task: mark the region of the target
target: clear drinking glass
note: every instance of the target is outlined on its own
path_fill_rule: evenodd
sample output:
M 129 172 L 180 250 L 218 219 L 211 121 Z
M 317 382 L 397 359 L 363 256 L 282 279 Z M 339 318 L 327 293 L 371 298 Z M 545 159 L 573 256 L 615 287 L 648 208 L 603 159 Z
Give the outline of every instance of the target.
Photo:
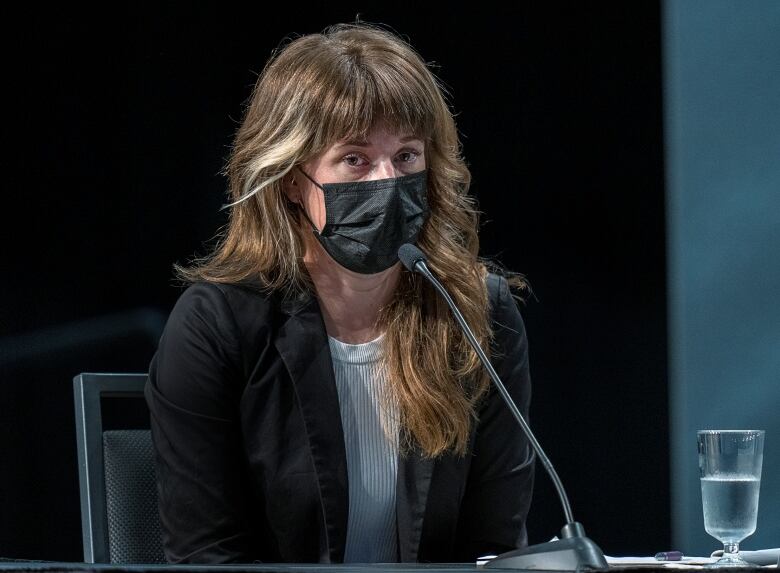
M 709 566 L 718 567 L 751 566 L 739 556 L 739 543 L 755 532 L 757 515 L 763 452 L 764 430 L 702 430 L 697 432 L 698 452 L 705 532 L 724 543 L 723 557 Z

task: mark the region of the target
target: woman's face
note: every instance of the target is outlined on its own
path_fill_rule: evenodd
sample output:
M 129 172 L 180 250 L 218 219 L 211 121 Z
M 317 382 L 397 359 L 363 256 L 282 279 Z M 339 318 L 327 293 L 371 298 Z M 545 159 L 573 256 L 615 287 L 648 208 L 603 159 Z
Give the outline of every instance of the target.
M 419 172 L 426 168 L 425 148 L 423 140 L 411 134 L 389 132 L 385 126 L 380 124 L 372 129 L 365 141 L 338 141 L 316 158 L 302 166 L 303 171 L 321 185 L 335 183 L 392 178 Z M 299 172 L 293 171 L 295 185 L 288 185 L 288 194 L 292 200 L 300 203 L 319 231 L 324 226 L 326 218 L 323 191 Z

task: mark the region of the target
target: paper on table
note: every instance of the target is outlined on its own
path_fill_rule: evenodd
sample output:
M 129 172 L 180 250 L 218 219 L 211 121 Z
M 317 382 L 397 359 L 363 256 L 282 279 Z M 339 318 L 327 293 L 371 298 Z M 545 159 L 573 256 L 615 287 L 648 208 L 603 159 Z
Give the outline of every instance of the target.
M 769 548 L 771 549 L 753 550 L 741 550 L 740 555 L 744 560 L 757 565 L 776 565 L 780 559 L 780 548 Z M 719 557 L 723 555 L 723 550 L 717 550 L 710 556 L 715 557 Z
M 673 561 L 658 560 L 654 557 L 626 557 L 604 556 L 609 566 L 624 567 L 646 566 L 683 569 L 699 568 L 703 565 L 715 562 L 722 554 L 722 550 L 717 550 L 709 557 L 698 557 L 684 556 L 681 560 Z M 777 563 L 780 556 L 780 548 L 752 551 L 740 551 L 742 557 L 752 564 L 770 568 Z M 484 566 L 487 562 L 496 557 L 496 555 L 486 555 L 478 558 L 475 564 L 479 567 Z M 550 541 L 556 541 L 558 537 L 553 537 Z
M 698 569 L 702 566 L 713 562 L 718 559 L 710 557 L 683 557 L 683 559 L 678 561 L 660 561 L 652 557 L 621 557 L 605 556 L 608 565 L 615 568 L 645 566 L 657 568 L 658 567 L 684 569 Z M 477 559 L 476 564 L 479 568 L 496 556 L 494 555 L 485 555 Z
M 656 557 L 623 557 L 605 556 L 608 565 L 618 567 L 632 567 L 641 566 L 686 569 L 700 568 L 702 566 L 713 562 L 718 559 L 709 557 L 694 557 L 686 556 L 677 561 L 661 561 L 654 558 Z

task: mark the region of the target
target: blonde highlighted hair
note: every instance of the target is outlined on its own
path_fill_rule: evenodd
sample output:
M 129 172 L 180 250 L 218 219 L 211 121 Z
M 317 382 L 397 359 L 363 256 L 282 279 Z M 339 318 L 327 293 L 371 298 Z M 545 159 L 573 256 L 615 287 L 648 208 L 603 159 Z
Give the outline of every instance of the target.
M 188 267 L 176 266 L 179 276 L 187 281 L 254 282 L 269 290 L 280 290 L 288 294 L 315 291 L 303 262 L 304 242 L 297 212 L 285 195 L 283 179 L 289 172 L 325 151 L 332 143 L 347 138 L 365 138 L 373 126 L 382 121 L 394 132 L 413 134 L 424 140 L 430 214 L 416 243 L 427 254 L 429 266 L 452 295 L 486 352 L 491 338 L 485 266 L 478 258 L 478 213 L 468 192 L 471 176 L 461 155 L 461 146 L 453 116 L 444 97 L 445 88 L 413 48 L 398 35 L 378 25 L 358 22 L 331 26 L 320 33 L 294 38 L 269 59 L 255 86 L 225 168 L 231 200 L 229 222 L 213 252 Z M 398 408 L 404 448 L 415 447 L 432 458 L 448 451 L 465 454 L 479 401 L 489 383 L 476 356 L 450 314 L 447 305 L 425 281 L 404 269 L 391 302 L 380 311 L 379 326 L 383 332 L 384 360 L 390 382 L 388 397 Z

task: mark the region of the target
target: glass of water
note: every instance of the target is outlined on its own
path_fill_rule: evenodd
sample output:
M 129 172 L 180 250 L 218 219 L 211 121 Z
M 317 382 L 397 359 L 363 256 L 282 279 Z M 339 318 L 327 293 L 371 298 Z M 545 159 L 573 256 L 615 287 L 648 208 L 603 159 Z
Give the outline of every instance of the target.
M 764 430 L 702 430 L 697 432 L 698 452 L 705 532 L 724 543 L 723 557 L 710 566 L 718 567 L 751 566 L 739 556 L 739 543 L 755 532 L 756 526 L 763 453 Z

